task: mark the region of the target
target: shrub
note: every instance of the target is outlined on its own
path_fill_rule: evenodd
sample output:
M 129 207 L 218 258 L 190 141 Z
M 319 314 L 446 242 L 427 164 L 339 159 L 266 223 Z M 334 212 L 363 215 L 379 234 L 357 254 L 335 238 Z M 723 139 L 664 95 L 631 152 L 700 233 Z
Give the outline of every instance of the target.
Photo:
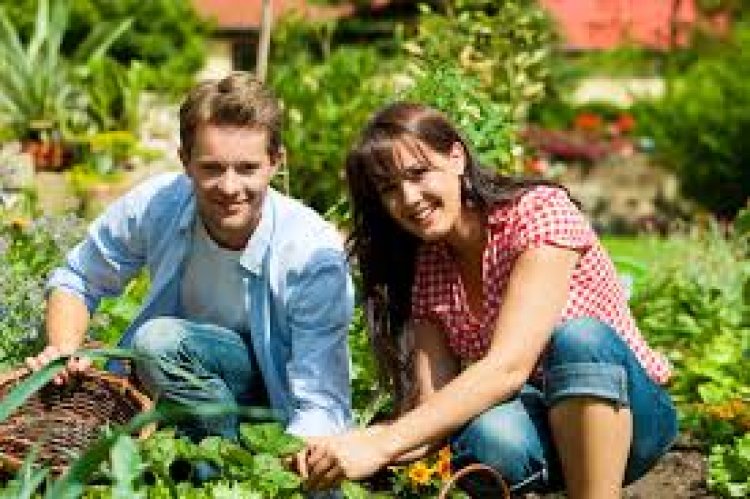
M 747 90 L 747 83 L 750 79 L 750 25 L 739 25 L 733 37 L 722 49 L 699 58 L 683 72 L 670 76 L 667 96 L 654 106 L 648 129 L 654 136 L 662 157 L 678 174 L 684 194 L 694 199 L 709 210 L 723 217 L 731 217 L 745 204 L 750 194 L 750 143 L 747 139 L 747 132 L 750 128 L 750 94 Z
M 139 61 L 149 69 L 148 86 L 178 96 L 192 84 L 194 73 L 202 67 L 204 58 L 204 39 L 208 36 L 210 24 L 200 19 L 189 1 L 156 0 L 124 0 L 112 1 L 90 0 L 65 0 L 70 9 L 70 29 L 63 40 L 63 55 L 71 56 L 90 32 L 98 31 L 98 27 L 112 21 L 133 18 L 133 24 L 112 49 L 113 58 L 128 68 L 133 61 Z M 19 0 L 6 3 L 10 19 L 26 34 L 32 26 L 38 0 Z

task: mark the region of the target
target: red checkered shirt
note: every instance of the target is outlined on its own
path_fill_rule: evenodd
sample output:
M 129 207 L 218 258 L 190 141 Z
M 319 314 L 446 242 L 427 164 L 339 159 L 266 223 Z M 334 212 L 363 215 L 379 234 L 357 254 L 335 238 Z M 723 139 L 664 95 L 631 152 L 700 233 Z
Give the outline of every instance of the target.
M 482 274 L 484 309 L 482 317 L 475 317 L 468 306 L 458 267 L 444 242 L 423 244 L 418 252 L 412 296 L 411 317 L 415 323 L 428 321 L 438 326 L 445 332 L 450 349 L 462 360 L 473 361 L 485 355 L 489 347 L 494 327 L 513 265 L 520 254 L 527 249 L 547 245 L 576 249 L 581 257 L 571 276 L 568 301 L 558 323 L 574 318 L 592 317 L 610 325 L 622 336 L 652 379 L 659 383 L 665 383 L 670 375 L 670 365 L 666 358 L 650 348 L 642 337 L 628 308 L 626 293 L 609 258 L 599 242 L 593 229 L 564 191 L 556 187 L 537 186 L 524 193 L 515 202 L 500 204 L 488 213 L 488 243 L 484 249 Z

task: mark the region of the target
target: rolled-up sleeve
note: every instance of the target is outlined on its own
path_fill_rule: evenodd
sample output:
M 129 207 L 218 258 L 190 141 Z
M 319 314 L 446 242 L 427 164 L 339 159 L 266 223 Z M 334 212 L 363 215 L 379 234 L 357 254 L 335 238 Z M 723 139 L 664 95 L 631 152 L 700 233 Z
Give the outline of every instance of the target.
M 286 366 L 293 406 L 286 431 L 301 436 L 317 436 L 338 433 L 351 426 L 351 415 L 350 358 L 347 343 L 348 328 L 352 317 L 354 297 L 353 288 L 347 265 L 342 251 L 326 249 L 317 251 L 296 278 L 288 297 L 288 320 L 291 342 L 291 359 Z
M 47 294 L 55 289 L 61 289 L 79 296 L 85 303 L 89 311 L 94 313 L 102 297 L 118 295 L 126 284 L 142 267 L 144 263 L 143 239 L 137 226 L 134 205 L 138 201 L 127 195 L 114 203 L 98 218 L 90 225 L 86 238 L 69 252 L 63 265 L 52 272 L 46 286 Z

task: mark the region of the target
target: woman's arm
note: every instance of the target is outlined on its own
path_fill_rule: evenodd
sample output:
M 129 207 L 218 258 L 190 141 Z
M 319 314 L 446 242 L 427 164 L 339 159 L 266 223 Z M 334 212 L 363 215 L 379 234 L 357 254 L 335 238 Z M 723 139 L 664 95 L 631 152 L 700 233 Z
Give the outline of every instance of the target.
M 445 335 L 438 327 L 431 323 L 420 323 L 411 326 L 410 331 L 414 338 L 413 361 L 413 373 L 415 397 L 410 399 L 411 405 L 404 408 L 404 412 L 411 410 L 427 401 L 430 397 L 456 377 L 460 371 L 460 366 L 455 356 L 448 347 Z M 403 463 L 410 462 L 423 457 L 442 443 L 442 439 L 438 438 L 428 442 L 421 446 L 394 458 L 392 462 L 397 463 Z M 384 425 L 386 430 L 393 421 Z
M 580 255 L 576 251 L 550 246 L 544 246 L 527 250 L 519 256 L 513 269 L 498 317 L 489 352 L 485 357 L 468 368 L 424 403 L 392 424 L 384 453 L 391 458 L 427 441 L 446 436 L 473 418 L 500 402 L 509 398 L 522 387 L 531 374 L 568 299 L 569 279 Z
M 512 271 L 497 322 L 488 354 L 465 370 L 415 408 L 388 426 L 355 431 L 317 443 L 329 448 L 337 457 L 337 465 L 348 478 L 357 479 L 368 476 L 383 466 L 411 450 L 446 436 L 491 407 L 509 398 L 521 388 L 532 372 L 567 302 L 570 277 L 580 255 L 573 250 L 546 245 L 526 250 L 519 256 Z

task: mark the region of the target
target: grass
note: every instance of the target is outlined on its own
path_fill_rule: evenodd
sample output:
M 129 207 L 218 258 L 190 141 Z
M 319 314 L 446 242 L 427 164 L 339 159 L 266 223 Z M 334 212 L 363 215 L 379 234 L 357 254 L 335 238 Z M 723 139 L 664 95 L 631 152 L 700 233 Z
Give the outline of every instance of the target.
M 636 283 L 648 274 L 649 270 L 665 259 L 669 257 L 671 244 L 669 240 L 651 236 L 602 236 L 601 242 L 611 257 L 619 273 L 631 275 Z

